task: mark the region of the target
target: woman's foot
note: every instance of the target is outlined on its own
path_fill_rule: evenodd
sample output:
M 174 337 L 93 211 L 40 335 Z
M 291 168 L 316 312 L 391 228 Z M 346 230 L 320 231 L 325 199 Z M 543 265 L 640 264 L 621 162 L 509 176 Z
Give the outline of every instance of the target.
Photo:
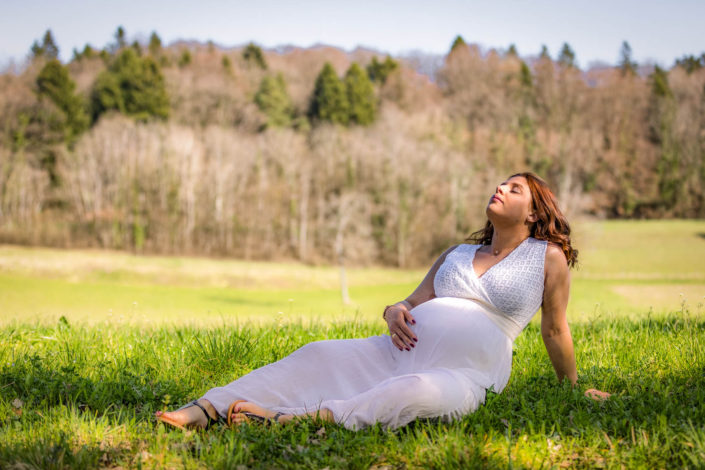
M 293 416 L 275 412 L 257 405 L 251 402 L 243 401 L 237 401 L 231 405 L 228 418 L 230 424 L 235 425 L 252 422 L 256 420 L 261 421 L 254 416 L 263 418 L 265 422 L 276 423 L 284 423 L 290 421 Z
M 194 428 L 205 429 L 209 421 L 202 409 L 196 405 L 186 406 L 175 411 L 167 412 L 157 411 L 154 416 L 159 420 L 168 424 L 181 428 Z M 217 412 L 210 402 L 204 399 L 201 399 L 196 402 L 201 405 L 212 419 L 217 419 Z

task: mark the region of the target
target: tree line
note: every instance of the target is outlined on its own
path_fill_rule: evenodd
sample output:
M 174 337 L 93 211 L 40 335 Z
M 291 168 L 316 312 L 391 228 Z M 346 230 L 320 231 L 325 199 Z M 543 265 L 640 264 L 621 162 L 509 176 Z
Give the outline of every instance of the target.
M 581 71 L 572 47 L 565 43 L 553 59 L 545 46 L 538 56 L 522 58 L 513 44 L 506 51 L 484 50 L 457 37 L 434 78 L 418 74 L 407 61 L 362 50 L 346 53 L 334 48 L 266 52 L 254 44 L 226 50 L 212 43 L 164 45 L 154 32 L 147 43 L 129 42 L 123 28 L 116 29 L 114 42 L 99 50 L 88 44 L 65 65 L 58 60 L 59 51 L 50 30 L 30 47 L 30 59 L 21 72 L 0 74 L 0 241 L 65 246 L 98 246 L 142 252 L 212 254 L 252 258 L 408 266 L 425 264 L 451 243 L 459 242 L 484 222 L 484 207 L 497 182 L 512 172 L 530 169 L 550 181 L 568 214 L 604 217 L 704 217 L 705 208 L 705 55 L 680 57 L 669 70 L 636 64 L 629 44 L 623 42 L 618 66 Z

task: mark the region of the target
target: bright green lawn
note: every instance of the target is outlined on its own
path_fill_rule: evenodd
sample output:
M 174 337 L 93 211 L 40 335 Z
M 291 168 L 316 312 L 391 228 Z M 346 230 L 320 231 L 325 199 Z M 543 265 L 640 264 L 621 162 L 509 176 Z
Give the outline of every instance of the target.
M 121 323 L 218 324 L 248 321 L 265 322 L 315 318 L 324 320 L 350 318 L 376 319 L 385 305 L 406 297 L 423 280 L 426 270 L 403 270 L 376 268 L 347 270 L 352 305 L 342 305 L 339 287 L 339 270 L 335 267 L 312 267 L 300 264 L 249 262 L 201 258 L 143 257 L 118 252 L 83 250 L 68 251 L 0 245 L 0 324 L 14 320 L 53 323 L 62 315 L 73 321 L 100 322 L 107 320 Z M 683 301 L 696 311 L 705 299 L 705 221 L 576 222 L 574 230 L 576 245 L 580 251 L 580 268 L 574 272 L 569 314 L 572 321 L 585 321 L 607 312 L 611 315 L 639 315 L 650 309 L 662 311 L 680 308 Z
M 337 288 L 338 269 L 286 263 L 257 263 L 197 258 L 141 257 L 115 252 L 83 250 L 69 251 L 0 246 L 0 468 L 370 468 L 553 468 L 705 468 L 705 327 L 705 221 L 579 222 L 573 228 L 583 267 L 574 273 L 570 314 L 581 385 L 575 390 L 557 384 L 535 322 L 517 339 L 511 382 L 501 395 L 494 395 L 476 412 L 453 424 L 417 423 L 392 433 L 374 429 L 353 433 L 336 426 L 313 423 L 270 429 L 248 426 L 235 431 L 221 428 L 205 433 L 184 433 L 153 425 L 153 411 L 169 408 L 289 353 L 305 343 L 320 339 L 361 337 L 385 332 L 379 316 L 384 305 L 407 296 L 423 278 L 426 270 L 348 269 L 352 306 L 342 306 Z M 611 400 L 599 404 L 581 396 L 591 386 L 614 392 Z

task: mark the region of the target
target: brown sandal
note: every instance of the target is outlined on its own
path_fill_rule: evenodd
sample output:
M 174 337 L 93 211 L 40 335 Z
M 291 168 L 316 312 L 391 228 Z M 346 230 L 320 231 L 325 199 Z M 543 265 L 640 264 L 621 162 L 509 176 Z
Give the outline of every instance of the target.
M 199 429 L 207 430 L 215 424 L 220 423 L 225 423 L 225 420 L 219 416 L 215 419 L 210 416 L 205 407 L 200 404 L 196 399 L 192 401 L 174 411 L 179 411 L 191 407 L 196 406 L 202 410 L 207 419 L 206 427 Z M 183 430 L 187 430 L 187 427 L 178 423 L 170 418 L 161 415 L 156 417 L 157 420 L 161 422 L 178 428 Z
M 284 415 L 284 413 L 278 412 L 272 418 L 268 418 L 251 412 L 241 412 L 238 414 L 242 414 L 250 420 L 253 420 L 265 425 L 277 424 L 280 417 Z M 229 407 L 227 415 L 227 425 L 232 426 L 233 424 L 232 419 L 233 411 L 236 405 L 243 402 L 247 402 L 247 400 L 235 400 Z

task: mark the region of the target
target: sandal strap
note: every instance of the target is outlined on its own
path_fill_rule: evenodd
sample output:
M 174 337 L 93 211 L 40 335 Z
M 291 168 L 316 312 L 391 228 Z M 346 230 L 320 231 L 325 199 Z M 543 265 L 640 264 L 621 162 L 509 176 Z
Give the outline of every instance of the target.
M 278 419 L 285 414 L 278 411 L 272 418 L 267 418 L 263 416 L 254 413 L 248 412 L 243 413 L 248 419 L 252 419 L 264 425 L 270 425 L 273 423 L 278 424 Z
M 205 408 L 205 407 L 198 403 L 198 400 L 194 400 L 189 404 L 196 406 L 202 410 L 207 419 L 207 423 L 204 429 L 208 429 L 214 424 L 218 423 L 221 420 L 212 418 Z

